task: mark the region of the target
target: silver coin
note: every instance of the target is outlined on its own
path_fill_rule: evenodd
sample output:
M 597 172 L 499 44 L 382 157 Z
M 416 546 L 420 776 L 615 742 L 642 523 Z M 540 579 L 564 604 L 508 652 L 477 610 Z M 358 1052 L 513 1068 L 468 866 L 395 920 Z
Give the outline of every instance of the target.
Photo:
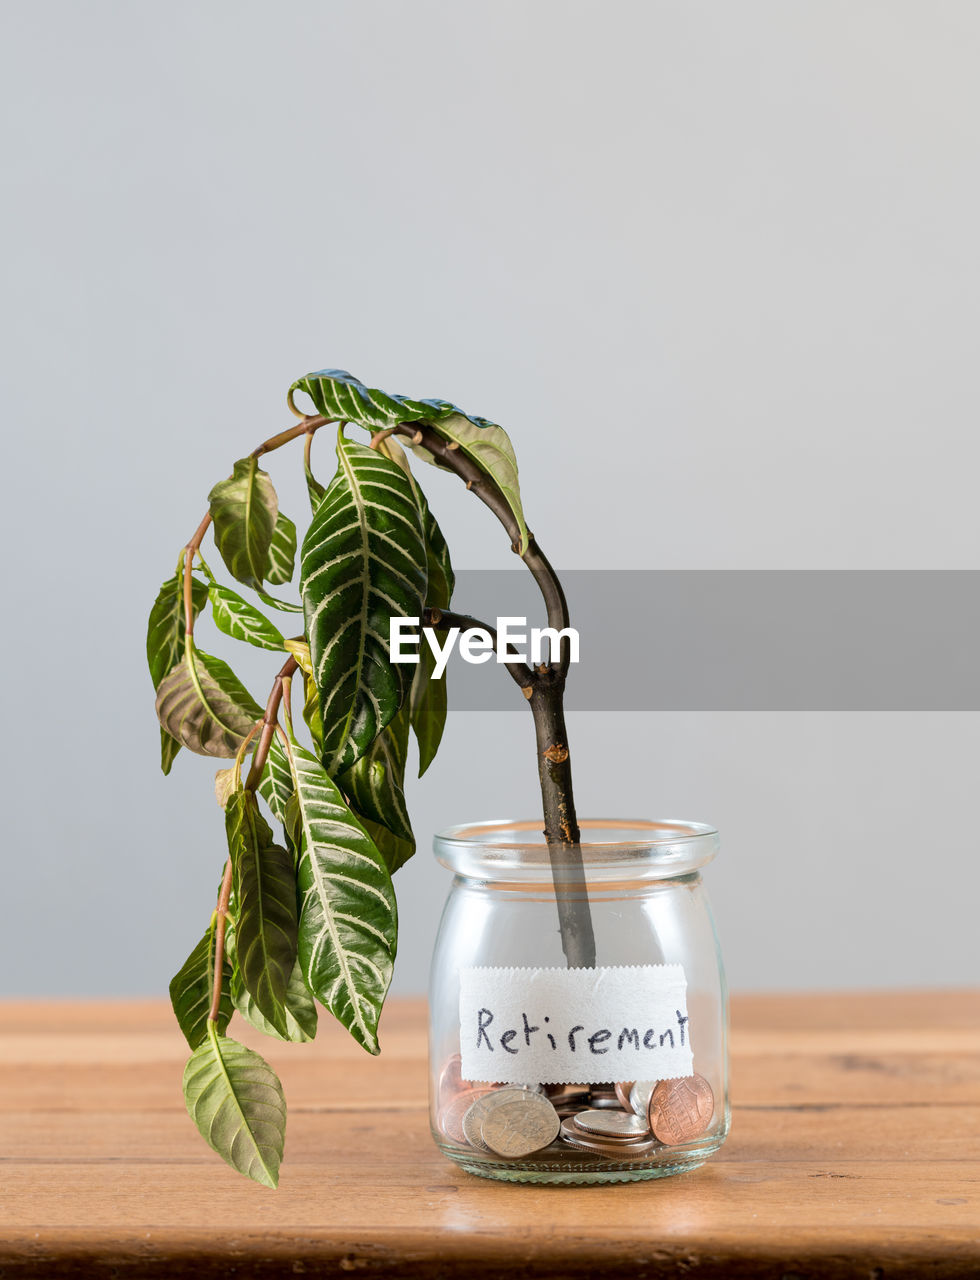
M 646 1120 L 648 1116 L 650 1098 L 659 1081 L 638 1081 L 633 1084 L 629 1096 L 630 1105 L 635 1113 Z
M 492 1152 L 507 1158 L 521 1158 L 532 1154 L 550 1145 L 560 1133 L 560 1122 L 556 1111 L 546 1097 L 527 1091 L 521 1091 L 491 1108 L 481 1124 L 481 1139 Z
M 462 1117 L 461 1124 L 462 1131 L 467 1142 L 476 1149 L 485 1151 L 489 1150 L 482 1138 L 481 1128 L 485 1117 L 493 1107 L 513 1096 L 522 1096 L 525 1090 L 518 1086 L 506 1086 L 483 1094 L 474 1100 Z
M 574 1118 L 576 1128 L 594 1136 L 624 1139 L 629 1138 L 642 1139 L 649 1136 L 650 1130 L 648 1122 L 639 1116 L 620 1110 L 597 1110 L 591 1109 L 577 1113 Z

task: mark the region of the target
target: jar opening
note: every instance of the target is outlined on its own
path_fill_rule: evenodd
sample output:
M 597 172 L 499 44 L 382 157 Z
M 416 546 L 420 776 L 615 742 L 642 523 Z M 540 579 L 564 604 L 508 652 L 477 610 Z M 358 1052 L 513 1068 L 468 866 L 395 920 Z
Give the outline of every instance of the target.
M 592 818 L 579 820 L 582 838 L 577 848 L 590 878 L 614 878 L 627 874 L 641 878 L 661 879 L 681 875 L 705 865 L 717 854 L 719 839 L 717 830 L 710 825 L 680 820 L 662 820 Z M 434 850 L 438 861 L 458 874 L 475 878 L 496 879 L 514 875 L 536 877 L 551 867 L 551 856 L 539 820 L 493 820 L 459 825 L 447 829 L 434 837 Z

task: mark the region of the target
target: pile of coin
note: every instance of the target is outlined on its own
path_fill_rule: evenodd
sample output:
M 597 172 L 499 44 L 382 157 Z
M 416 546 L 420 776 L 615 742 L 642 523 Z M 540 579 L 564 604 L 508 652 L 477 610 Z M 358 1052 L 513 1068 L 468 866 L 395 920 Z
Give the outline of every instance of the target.
M 446 1064 L 440 1077 L 438 1117 L 442 1134 L 454 1144 L 508 1159 L 521 1159 L 550 1149 L 567 1153 L 569 1148 L 619 1162 L 644 1159 L 663 1148 L 693 1141 L 707 1130 L 714 1112 L 714 1097 L 709 1083 L 700 1075 L 662 1081 L 540 1085 L 474 1084 L 461 1078 L 461 1058 L 455 1054 Z

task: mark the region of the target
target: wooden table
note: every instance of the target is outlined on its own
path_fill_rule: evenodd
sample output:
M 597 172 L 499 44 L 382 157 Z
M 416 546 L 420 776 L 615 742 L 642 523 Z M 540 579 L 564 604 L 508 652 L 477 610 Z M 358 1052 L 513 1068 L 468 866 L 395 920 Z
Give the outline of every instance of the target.
M 542 1188 L 496 1184 L 464 1174 L 439 1154 L 428 1134 L 423 1004 L 393 1003 L 382 1022 L 382 1057 L 370 1059 L 324 1017 L 316 1044 L 290 1047 L 243 1033 L 280 1070 L 290 1108 L 286 1156 L 279 1192 L 267 1191 L 233 1174 L 205 1147 L 184 1112 L 180 1091 L 184 1046 L 164 1003 L 8 1003 L 0 1006 L 0 1275 L 211 1276 L 262 1277 L 345 1273 L 431 1276 L 794 1277 L 980 1276 L 980 992 L 739 997 L 733 1001 L 733 1131 L 723 1151 L 698 1171 L 661 1181 L 592 1188 Z

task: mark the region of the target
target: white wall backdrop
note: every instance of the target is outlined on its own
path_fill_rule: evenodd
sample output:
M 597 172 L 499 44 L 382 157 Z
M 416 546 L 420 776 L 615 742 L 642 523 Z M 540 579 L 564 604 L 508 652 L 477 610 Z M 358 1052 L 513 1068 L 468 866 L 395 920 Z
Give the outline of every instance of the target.
M 667 2 L 292 0 L 282 4 L 36 0 L 3 8 L 0 49 L 3 137 L 4 674 L 3 761 L 5 855 L 0 991 L 15 994 L 160 994 L 207 921 L 223 858 L 221 817 L 211 794 L 212 763 L 184 754 L 164 781 L 142 648 L 147 608 L 231 461 L 289 421 L 282 398 L 293 377 L 330 364 L 396 392 L 449 398 L 506 424 L 517 446 L 529 523 L 560 568 L 979 568 L 976 490 L 980 184 L 980 8 L 966 0 L 768 0 Z M 725 842 L 710 881 L 734 987 L 964 983 L 980 977 L 975 936 L 978 840 L 974 820 L 980 717 L 968 714 L 577 714 L 570 724 L 581 811 L 713 820 Z M 470 818 L 534 815 L 537 803 L 530 718 L 517 710 L 451 719 L 444 754 L 411 794 L 421 852 L 397 878 L 403 928 L 396 989 L 420 991 L 447 877 L 427 852 L 433 829 Z M 461 567 L 513 566 L 487 514 L 446 478 L 425 475 Z M 296 458 L 270 461 L 287 512 L 303 512 Z M 271 676 L 273 655 L 242 664 L 257 695 Z M 642 662 L 643 641 L 622 618 L 624 653 Z

